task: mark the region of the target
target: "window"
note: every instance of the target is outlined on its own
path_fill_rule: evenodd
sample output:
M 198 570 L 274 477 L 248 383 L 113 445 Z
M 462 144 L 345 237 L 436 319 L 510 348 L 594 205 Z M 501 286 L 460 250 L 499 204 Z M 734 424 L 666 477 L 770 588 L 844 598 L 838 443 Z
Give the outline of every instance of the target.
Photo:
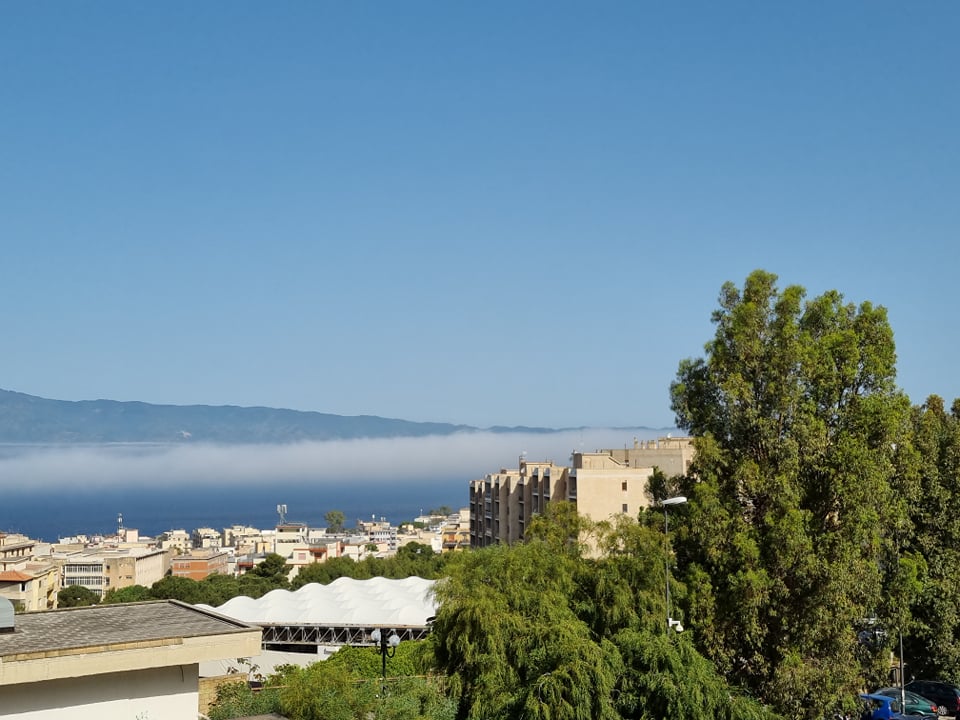
M 623 482 L 622 480 L 622 491 L 627 491 L 628 489 L 628 481 L 624 480 Z
M 622 511 L 624 514 L 628 513 L 628 506 L 625 502 L 622 506 Z

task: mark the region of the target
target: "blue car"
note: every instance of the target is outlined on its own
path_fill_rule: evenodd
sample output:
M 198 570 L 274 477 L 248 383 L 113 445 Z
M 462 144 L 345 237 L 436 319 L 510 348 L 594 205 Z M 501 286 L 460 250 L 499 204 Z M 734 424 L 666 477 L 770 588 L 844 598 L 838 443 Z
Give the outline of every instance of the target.
M 899 720 L 906 717 L 900 713 L 900 701 L 885 695 L 875 694 L 862 694 L 859 696 L 865 703 L 865 709 L 862 716 L 862 720 Z

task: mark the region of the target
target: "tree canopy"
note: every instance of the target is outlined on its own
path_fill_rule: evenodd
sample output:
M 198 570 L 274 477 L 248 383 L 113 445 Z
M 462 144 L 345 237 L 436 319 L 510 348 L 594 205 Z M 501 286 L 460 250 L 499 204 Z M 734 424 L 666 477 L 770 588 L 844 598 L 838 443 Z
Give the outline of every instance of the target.
M 85 587 L 77 585 L 62 588 L 57 594 L 57 603 L 59 607 L 78 607 L 98 604 L 101 598 L 93 591 Z
M 625 516 L 613 524 L 592 525 L 564 503 L 550 503 L 546 514 L 532 519 L 527 543 L 514 546 L 500 545 L 454 556 L 435 591 L 440 605 L 428 644 L 427 661 L 448 675 L 451 692 L 458 703 L 458 719 L 528 719 L 713 717 L 738 720 L 773 717 L 726 682 L 684 636 L 668 635 L 664 627 L 662 535 Z M 601 557 L 584 557 L 581 532 L 609 552 Z
M 755 270 L 740 289 L 725 283 L 712 318 L 717 330 L 703 358 L 682 361 L 670 393 L 678 425 L 696 437 L 697 458 L 681 489 L 691 499 L 677 528 L 677 543 L 687 589 L 686 607 L 700 648 L 729 679 L 747 683 L 749 690 L 789 717 L 817 716 L 854 692 L 865 677 L 877 678 L 885 671 L 882 652 L 865 653 L 857 641 L 857 628 L 872 617 L 889 627 L 902 625 L 904 598 L 890 597 L 885 585 L 899 576 L 900 564 L 894 540 L 904 530 L 905 502 L 898 486 L 896 448 L 906 441 L 910 401 L 895 387 L 895 348 L 885 309 L 865 302 L 855 307 L 834 290 L 806 302 L 802 287 L 777 288 L 775 275 Z
M 324 516 L 327 527 L 326 528 L 327 532 L 332 533 L 338 533 L 344 531 L 345 515 L 341 510 L 329 510 Z

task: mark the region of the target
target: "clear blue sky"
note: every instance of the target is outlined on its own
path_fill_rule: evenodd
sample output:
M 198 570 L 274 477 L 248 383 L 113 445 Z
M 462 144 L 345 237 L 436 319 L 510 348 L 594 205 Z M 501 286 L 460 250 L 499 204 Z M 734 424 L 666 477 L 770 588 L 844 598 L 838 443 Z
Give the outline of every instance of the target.
M 701 355 L 721 284 L 763 267 L 814 295 L 831 288 L 888 307 L 898 346 L 899 383 L 915 403 L 936 392 L 950 401 L 960 395 L 958 332 L 954 316 L 960 221 L 960 6 L 953 2 L 511 2 L 0 2 L 0 387 L 52 398 L 138 400 L 156 403 L 257 405 L 481 425 L 671 425 L 668 390 L 681 358 Z

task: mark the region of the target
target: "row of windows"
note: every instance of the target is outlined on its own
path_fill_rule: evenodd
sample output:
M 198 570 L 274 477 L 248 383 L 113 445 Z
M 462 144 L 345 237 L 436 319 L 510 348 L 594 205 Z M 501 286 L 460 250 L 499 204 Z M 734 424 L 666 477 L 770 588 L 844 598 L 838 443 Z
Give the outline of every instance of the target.
M 81 576 L 77 577 L 71 577 L 65 578 L 64 583 L 67 586 L 81 585 L 85 586 L 94 585 L 98 586 L 103 584 L 103 580 L 102 576 Z
M 87 573 L 102 573 L 103 569 L 103 564 L 68 564 L 64 566 L 64 574 Z

